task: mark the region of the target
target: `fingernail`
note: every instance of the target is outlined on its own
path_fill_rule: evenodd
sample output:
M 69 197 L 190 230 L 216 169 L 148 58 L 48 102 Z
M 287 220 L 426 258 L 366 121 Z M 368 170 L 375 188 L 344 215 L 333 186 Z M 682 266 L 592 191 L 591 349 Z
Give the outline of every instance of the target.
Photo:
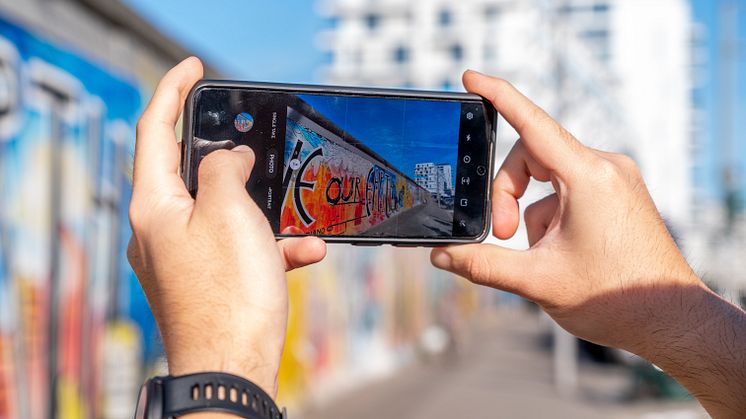
M 472 69 L 469 69 L 465 72 L 469 73 L 473 73 L 478 75 L 482 75 L 484 74 L 476 70 Z
M 232 151 L 237 152 L 245 153 L 246 152 L 250 152 L 252 151 L 251 148 L 246 145 L 238 145 L 232 149 Z
M 444 250 L 435 250 L 433 254 L 432 261 L 433 265 L 441 269 L 450 269 L 452 264 L 452 259 L 450 255 Z

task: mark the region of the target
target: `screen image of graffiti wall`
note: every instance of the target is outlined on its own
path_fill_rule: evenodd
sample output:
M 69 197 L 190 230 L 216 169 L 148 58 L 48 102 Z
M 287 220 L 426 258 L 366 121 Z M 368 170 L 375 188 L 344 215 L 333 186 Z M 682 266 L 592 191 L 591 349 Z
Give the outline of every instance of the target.
M 427 158 L 411 151 L 417 144 L 405 142 L 406 128 L 402 123 L 395 130 L 385 126 L 387 121 L 403 121 L 403 109 L 395 108 L 393 117 L 381 120 L 382 133 L 368 129 L 358 129 L 367 137 L 361 138 L 340 130 L 332 132 L 292 107 L 288 107 L 286 127 L 283 184 L 284 195 L 280 228 L 284 231 L 292 227 L 294 233 L 343 236 L 414 237 L 448 236 L 452 230 L 453 208 L 452 197 L 454 193 L 451 168 L 455 164 L 458 133 L 458 114 L 450 120 L 455 127 L 448 149 L 441 145 L 439 159 L 447 162 L 448 173 L 439 189 L 430 188 L 416 176 L 421 167 L 436 164 L 420 161 Z M 342 124 L 348 125 L 344 129 L 355 128 L 354 121 L 346 115 L 353 111 L 363 115 L 366 109 L 354 109 L 355 104 L 335 97 L 337 107 L 345 111 Z M 378 150 L 373 150 L 373 141 L 378 141 Z M 330 119 L 336 129 L 338 122 Z M 407 160 L 402 160 L 402 155 L 407 155 Z

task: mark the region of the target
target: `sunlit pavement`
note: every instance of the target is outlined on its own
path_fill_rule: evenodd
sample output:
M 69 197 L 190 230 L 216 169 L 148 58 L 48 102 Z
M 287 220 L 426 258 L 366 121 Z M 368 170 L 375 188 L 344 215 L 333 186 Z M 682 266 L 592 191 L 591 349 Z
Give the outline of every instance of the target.
M 459 352 L 458 358 L 453 362 L 422 363 L 401 371 L 394 376 L 366 386 L 324 404 L 292 415 L 304 419 L 333 419 L 351 418 L 362 419 L 401 418 L 421 419 L 458 418 L 607 418 L 685 419 L 709 417 L 695 401 L 663 402 L 652 400 L 629 402 L 622 398 L 629 388 L 630 378 L 628 370 L 620 367 L 599 366 L 586 362 L 580 364 L 578 388 L 574 396 L 562 397 L 555 390 L 552 380 L 551 353 L 540 346 L 542 331 L 546 330 L 546 322 L 538 314 L 521 309 L 503 309 L 493 315 L 485 316 L 481 324 L 476 326 Z

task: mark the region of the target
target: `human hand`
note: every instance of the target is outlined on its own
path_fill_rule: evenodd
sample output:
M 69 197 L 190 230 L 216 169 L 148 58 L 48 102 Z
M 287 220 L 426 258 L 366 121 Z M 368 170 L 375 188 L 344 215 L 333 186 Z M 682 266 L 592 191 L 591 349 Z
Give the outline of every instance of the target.
M 325 242 L 317 238 L 293 238 L 276 242 L 266 218 L 244 189 L 254 164 L 254 155 L 248 147 L 240 146 L 231 150 L 218 150 L 205 157 L 199 168 L 197 197 L 193 200 L 179 175 L 180 153 L 175 134 L 175 126 L 188 91 L 202 76 L 203 70 L 198 58 L 189 58 L 170 70 L 160 82 L 150 103 L 138 123 L 130 217 L 133 232 L 128 251 L 130 262 L 145 292 L 161 333 L 171 375 L 179 375 L 201 371 L 227 372 L 248 378 L 274 397 L 276 393 L 277 373 L 285 339 L 288 306 L 285 271 L 320 261 L 326 254 Z
M 669 297 L 650 291 L 688 287 L 705 290 L 704 286 L 690 268 L 668 232 L 649 194 L 635 162 L 623 155 L 602 152 L 584 146 L 543 111 L 507 82 L 468 71 L 463 79 L 467 90 L 491 100 L 498 111 L 518 132 L 521 137 L 510 152 L 497 175 L 493 187 L 493 234 L 500 239 L 508 239 L 515 234 L 520 219 L 518 200 L 524 193 L 531 178 L 544 182 L 551 182 L 557 192 L 525 208 L 525 219 L 530 249 L 519 251 L 488 244 L 478 244 L 435 249 L 430 256 L 434 265 L 466 277 L 477 283 L 512 292 L 536 302 L 564 328 L 575 335 L 597 343 L 644 353 L 651 340 L 646 338 L 661 326 L 652 321 L 669 302 Z

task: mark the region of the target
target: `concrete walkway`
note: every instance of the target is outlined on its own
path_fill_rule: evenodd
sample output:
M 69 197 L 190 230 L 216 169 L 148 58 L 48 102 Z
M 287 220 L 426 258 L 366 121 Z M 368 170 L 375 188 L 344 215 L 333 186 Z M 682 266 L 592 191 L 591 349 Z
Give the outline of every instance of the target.
M 371 419 L 394 418 L 422 419 L 485 418 L 601 418 L 691 419 L 708 417 L 695 401 L 664 403 L 652 400 L 641 402 L 624 402 L 622 396 L 630 388 L 630 374 L 625 368 L 600 366 L 585 362 L 581 363 L 578 389 L 575 396 L 563 397 L 558 395 L 552 383 L 551 353 L 540 345 L 542 334 L 548 326 L 539 314 L 520 309 L 500 310 L 495 316 L 489 316 L 469 334 L 468 344 L 463 344 L 456 359 L 447 362 L 421 363 L 400 371 L 396 375 L 341 396 L 336 400 L 293 415 L 305 419 Z

